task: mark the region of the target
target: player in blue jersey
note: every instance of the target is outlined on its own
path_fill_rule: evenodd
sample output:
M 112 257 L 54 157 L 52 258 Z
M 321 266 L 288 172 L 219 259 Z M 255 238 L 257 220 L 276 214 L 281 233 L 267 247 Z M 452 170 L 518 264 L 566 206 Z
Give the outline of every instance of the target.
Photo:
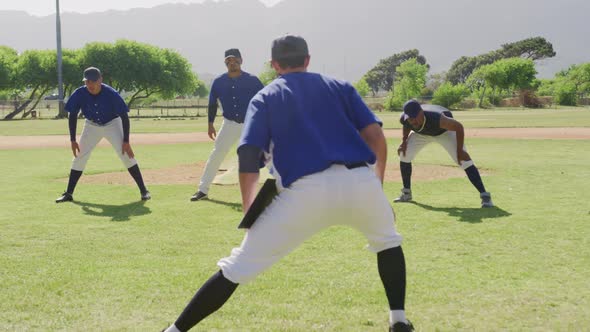
M 249 74 L 241 69 L 242 57 L 238 49 L 233 48 L 225 51 L 225 64 L 228 71 L 215 79 L 212 84 L 210 91 L 208 109 L 208 136 L 216 142 L 209 157 L 197 191 L 191 198 L 191 201 L 197 201 L 206 198 L 211 184 L 219 167 L 232 146 L 237 142 L 241 134 L 247 107 L 250 100 L 263 86 L 260 80 L 255 76 Z M 214 126 L 214 121 L 217 113 L 218 99 L 223 107 L 223 120 L 218 136 Z
M 486 191 L 478 170 L 465 148 L 464 143 L 464 129 L 461 123 L 453 118 L 452 113 L 444 107 L 436 105 L 421 105 L 415 100 L 409 100 L 403 106 L 403 112 L 400 118 L 400 122 L 403 126 L 402 135 L 402 142 L 397 151 L 400 156 L 400 168 L 403 184 L 401 195 L 393 202 L 407 202 L 412 200 L 411 182 L 412 166 L 411 162 L 422 148 L 432 142 L 437 142 L 445 148 L 453 160 L 464 169 L 470 181 L 479 192 L 482 207 L 494 207 L 490 193 Z
M 348 83 L 307 71 L 310 59 L 306 42 L 303 38 L 289 35 L 272 41 L 271 64 L 280 76 L 258 93 L 250 103 L 238 149 L 240 186 L 245 214 L 254 200 L 259 174 L 260 160 L 271 158 L 277 183 L 278 194 L 248 231 L 240 247 L 232 250 L 231 255 L 217 262 L 220 269 L 198 291 L 174 324 L 167 328 L 167 332 L 187 331 L 203 319 L 221 307 L 230 297 L 239 284 L 247 283 L 322 229 L 335 225 L 347 225 L 360 231 L 368 239 L 368 249 L 376 254 L 378 269 L 389 304 L 390 331 L 409 331 L 413 328 L 406 318 L 404 309 L 406 280 L 405 260 L 401 246 L 402 238 L 395 228 L 393 211 L 382 188 L 387 152 L 386 142 L 379 119 L 370 111 L 354 88 Z
M 102 76 L 100 70 L 94 67 L 89 67 L 84 71 L 83 78 L 84 86 L 75 90 L 64 107 L 68 113 L 71 149 L 74 156 L 70 173 L 67 189 L 55 202 L 59 203 L 73 201 L 73 192 L 93 150 L 103 137 L 110 142 L 119 157 L 139 187 L 142 200 L 147 200 L 151 198 L 150 193 L 145 186 L 142 175 L 129 142 L 130 124 L 128 116 L 128 108 L 123 99 L 117 91 L 102 82 Z M 81 109 L 86 120 L 80 139 L 80 144 L 76 139 L 77 116 Z

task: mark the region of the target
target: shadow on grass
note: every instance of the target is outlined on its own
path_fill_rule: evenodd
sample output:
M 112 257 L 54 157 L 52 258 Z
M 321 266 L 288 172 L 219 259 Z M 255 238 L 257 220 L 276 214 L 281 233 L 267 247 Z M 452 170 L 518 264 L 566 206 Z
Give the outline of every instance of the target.
M 235 211 L 241 212 L 242 210 L 242 204 L 238 203 L 228 202 L 208 198 L 205 200 L 202 201 L 205 202 L 210 202 L 216 204 L 227 206 L 231 208 Z
M 472 208 L 450 207 L 436 207 L 421 203 L 413 201 L 407 203 L 413 204 L 419 207 L 427 210 L 446 213 L 450 216 L 458 218 L 458 221 L 462 222 L 475 223 L 481 223 L 485 219 L 499 218 L 504 217 L 511 216 L 512 214 L 496 206 L 491 208 Z
M 111 221 L 115 221 L 119 222 L 124 221 L 129 221 L 133 217 L 150 214 L 151 210 L 145 205 L 146 201 L 139 201 L 121 205 L 114 205 L 98 204 L 78 201 L 74 201 L 73 204 L 81 206 L 83 211 L 88 215 L 103 217 L 110 217 Z

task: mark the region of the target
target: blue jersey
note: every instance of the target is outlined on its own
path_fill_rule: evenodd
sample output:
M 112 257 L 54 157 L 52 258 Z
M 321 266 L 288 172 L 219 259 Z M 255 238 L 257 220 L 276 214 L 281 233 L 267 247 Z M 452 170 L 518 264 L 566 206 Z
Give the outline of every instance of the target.
M 257 77 L 243 71 L 240 76 L 233 78 L 229 77 L 228 73 L 222 74 L 213 81 L 210 92 L 209 99 L 209 105 L 215 105 L 219 99 L 223 109 L 223 115 L 226 119 L 243 124 L 248 104 L 253 96 L 264 87 L 260 80 Z M 209 122 L 214 122 L 215 113 L 209 115 Z
M 104 125 L 123 114 L 129 111 L 125 102 L 118 92 L 111 87 L 103 83 L 99 95 L 92 95 L 85 86 L 79 87 L 69 98 L 64 109 L 70 113 L 77 114 L 80 109 L 85 118 L 99 125 Z
M 335 163 L 350 164 L 363 162 L 374 163 L 377 159 L 372 151 L 361 137 L 359 131 L 373 123 L 381 123 L 363 101 L 351 84 L 314 73 L 299 72 L 282 75 L 258 93 L 249 104 L 241 139 L 239 146 L 246 145 L 254 145 L 271 154 L 274 169 L 283 186 L 287 187 L 301 177 L 325 170 Z

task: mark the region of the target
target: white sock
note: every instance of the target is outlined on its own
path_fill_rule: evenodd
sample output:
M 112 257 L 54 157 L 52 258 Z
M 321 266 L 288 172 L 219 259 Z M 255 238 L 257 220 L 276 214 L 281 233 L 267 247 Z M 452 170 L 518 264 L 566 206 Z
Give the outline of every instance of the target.
M 390 325 L 393 325 L 398 322 L 402 322 L 406 324 L 408 323 L 408 322 L 405 315 L 405 311 L 403 310 L 391 310 L 390 313 Z
M 181 332 L 173 323 L 171 326 L 167 328 L 164 332 Z

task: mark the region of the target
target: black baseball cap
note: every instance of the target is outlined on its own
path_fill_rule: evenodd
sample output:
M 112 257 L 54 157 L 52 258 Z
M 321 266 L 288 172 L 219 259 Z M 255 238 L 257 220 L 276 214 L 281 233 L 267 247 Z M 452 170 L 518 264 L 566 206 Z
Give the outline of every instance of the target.
M 225 59 L 227 59 L 231 57 L 242 58 L 239 49 L 236 48 L 232 48 L 225 51 Z
M 309 55 L 308 46 L 306 42 L 302 37 L 298 36 L 290 35 L 284 36 L 276 39 L 272 42 L 271 55 L 271 60 L 278 60 L 291 58 L 298 57 L 305 57 Z
M 403 116 L 403 120 L 407 120 L 409 118 L 416 118 L 421 110 L 422 110 L 422 108 L 419 102 L 413 99 L 412 99 L 403 104 L 403 110 L 404 114 Z
M 99 69 L 95 67 L 89 67 L 84 70 L 83 79 L 83 81 L 89 80 L 92 81 L 98 81 L 102 75 Z

